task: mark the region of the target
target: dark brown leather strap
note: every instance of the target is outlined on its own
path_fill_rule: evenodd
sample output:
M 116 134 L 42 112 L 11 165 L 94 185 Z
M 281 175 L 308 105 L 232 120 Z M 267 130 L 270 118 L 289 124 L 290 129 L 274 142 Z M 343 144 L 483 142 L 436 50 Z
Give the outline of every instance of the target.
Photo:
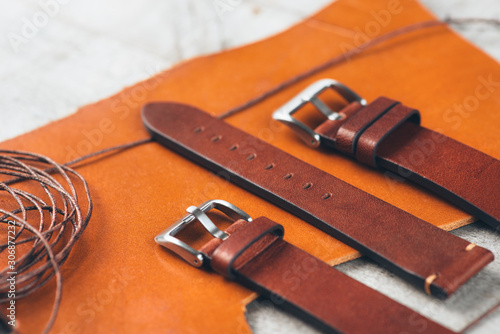
M 420 117 L 417 110 L 404 106 L 398 102 L 382 96 L 363 108 L 357 103 L 349 105 L 342 111 L 347 117 L 339 121 L 327 120 L 315 130 L 321 137 L 321 144 L 354 157 L 359 161 L 368 165 L 388 170 L 414 182 L 432 191 L 495 228 L 500 230 L 500 161 L 457 141 L 436 132 L 420 126 Z
M 468 242 L 421 220 L 294 157 L 192 106 L 174 103 L 156 103 L 146 105 L 143 109 L 143 122 L 157 141 L 223 177 L 287 210 L 371 258 L 383 266 L 430 293 L 441 298 L 447 297 L 494 258 L 492 253 L 481 247 L 474 247 Z
M 211 257 L 211 267 L 225 276 L 231 271 L 230 277 L 252 290 L 267 297 L 284 309 L 327 332 L 356 333 L 454 333 L 449 330 L 342 273 L 316 258 L 285 241 L 281 238 L 282 234 L 272 234 L 273 231 L 283 231 L 283 227 L 265 217 L 260 217 L 251 222 L 239 220 L 225 231 L 230 235 L 225 241 L 215 238 L 202 247 L 201 251 Z

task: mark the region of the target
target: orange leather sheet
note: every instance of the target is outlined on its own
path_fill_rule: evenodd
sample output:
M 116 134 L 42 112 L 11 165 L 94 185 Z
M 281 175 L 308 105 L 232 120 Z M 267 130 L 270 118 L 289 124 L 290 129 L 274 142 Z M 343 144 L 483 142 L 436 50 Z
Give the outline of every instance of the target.
M 214 198 L 226 199 L 255 217 L 265 215 L 285 226 L 285 239 L 325 261 L 337 263 L 356 257 L 358 253 L 283 210 L 213 175 L 209 172 L 155 143 L 148 144 L 95 160 L 76 169 L 89 181 L 95 207 L 90 224 L 62 269 L 64 281 L 63 299 L 53 333 L 124 333 L 157 332 L 193 333 L 250 332 L 244 316 L 244 305 L 251 292 L 219 276 L 190 266 L 155 243 L 153 237 L 183 215 L 186 207 Z M 227 119 L 232 124 L 392 204 L 444 229 L 450 229 L 472 221 L 471 217 L 425 191 L 410 184 L 392 181 L 379 171 L 368 168 L 338 154 L 308 148 L 288 129 L 271 120 L 272 112 L 312 82 L 324 77 L 337 78 L 370 101 L 382 94 L 421 110 L 423 126 L 434 129 L 500 159 L 500 68 L 496 62 L 446 27 L 434 27 L 391 40 L 295 85 L 251 108 Z M 140 108 L 145 102 L 171 100 L 191 104 L 217 115 L 262 93 L 291 77 L 359 44 L 366 37 L 374 37 L 399 27 L 434 18 L 418 2 L 402 0 L 339 0 L 312 17 L 280 34 L 244 47 L 187 61 L 148 80 L 127 88 L 113 97 L 81 108 L 76 114 L 1 144 L 2 148 L 24 150 L 44 154 L 61 163 L 100 149 L 148 137 L 140 118 Z M 18 303 L 18 329 L 24 333 L 40 332 L 49 314 L 55 286 L 54 281 Z

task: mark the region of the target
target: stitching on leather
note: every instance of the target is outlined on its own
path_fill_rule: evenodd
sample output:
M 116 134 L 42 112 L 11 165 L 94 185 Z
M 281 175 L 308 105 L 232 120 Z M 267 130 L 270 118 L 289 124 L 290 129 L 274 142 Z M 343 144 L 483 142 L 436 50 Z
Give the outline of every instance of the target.
M 439 275 L 439 273 L 434 273 L 436 274 L 429 275 L 425 280 L 424 284 L 424 288 L 425 292 L 429 295 L 433 295 L 431 293 L 431 286 L 433 282 Z
M 470 243 L 465 249 L 467 252 L 470 251 L 477 246 L 476 244 L 472 243 Z

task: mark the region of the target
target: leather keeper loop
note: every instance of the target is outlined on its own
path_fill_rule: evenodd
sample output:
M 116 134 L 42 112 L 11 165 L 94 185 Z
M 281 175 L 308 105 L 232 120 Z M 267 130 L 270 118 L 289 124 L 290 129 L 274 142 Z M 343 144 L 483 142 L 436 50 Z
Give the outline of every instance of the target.
M 272 221 L 264 217 L 260 217 L 249 223 L 248 223 L 235 231 L 216 248 L 212 255 L 211 266 L 214 271 L 228 278 L 233 279 L 235 276 L 233 270 L 233 264 L 244 252 L 264 237 L 270 234 L 273 234 L 281 238 L 284 234 L 283 226 Z M 262 248 L 255 252 L 253 252 L 257 255 L 270 244 L 265 244 Z
M 357 160 L 373 167 L 377 167 L 376 160 L 376 153 L 378 146 L 388 135 L 394 131 L 401 125 L 406 122 L 411 122 L 418 125 L 420 124 L 420 115 L 419 111 L 405 106 L 401 104 L 398 104 L 386 112 L 366 129 L 359 137 L 356 147 L 355 155 Z
M 348 118 L 346 122 L 339 128 L 335 139 L 336 149 L 351 156 L 355 155 L 358 140 L 362 133 L 376 121 L 385 113 L 399 103 L 399 102 L 384 97 L 380 97 L 365 107 L 361 109 L 355 114 Z

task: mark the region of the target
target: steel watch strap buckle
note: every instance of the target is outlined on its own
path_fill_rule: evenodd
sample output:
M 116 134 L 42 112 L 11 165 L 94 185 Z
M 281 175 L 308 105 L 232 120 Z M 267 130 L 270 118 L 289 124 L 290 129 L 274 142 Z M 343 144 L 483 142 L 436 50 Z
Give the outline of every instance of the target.
M 218 228 L 206 214 L 209 210 L 216 209 L 234 220 L 242 219 L 249 222 L 252 221 L 251 217 L 245 212 L 227 201 L 217 199 L 208 201 L 198 206 L 191 206 L 185 210 L 189 213 L 177 221 L 161 233 L 155 237 L 155 241 L 159 244 L 174 252 L 180 256 L 187 262 L 196 267 L 201 267 L 207 258 L 206 254 L 198 251 L 186 243 L 174 236 L 181 231 L 194 221 L 199 221 L 203 226 L 212 236 L 223 240 L 227 238 L 227 234 Z
M 312 103 L 327 119 L 334 120 L 340 119 L 341 115 L 337 112 L 332 110 L 322 101 L 317 96 L 327 89 L 332 89 L 344 98 L 348 103 L 357 102 L 364 106 L 366 105 L 366 100 L 361 97 L 351 89 L 336 80 L 330 79 L 323 79 L 313 83 L 278 109 L 273 114 L 273 118 L 287 125 L 307 144 L 312 147 L 319 147 L 321 139 L 320 135 L 308 126 L 295 118 L 292 115 L 308 103 Z

